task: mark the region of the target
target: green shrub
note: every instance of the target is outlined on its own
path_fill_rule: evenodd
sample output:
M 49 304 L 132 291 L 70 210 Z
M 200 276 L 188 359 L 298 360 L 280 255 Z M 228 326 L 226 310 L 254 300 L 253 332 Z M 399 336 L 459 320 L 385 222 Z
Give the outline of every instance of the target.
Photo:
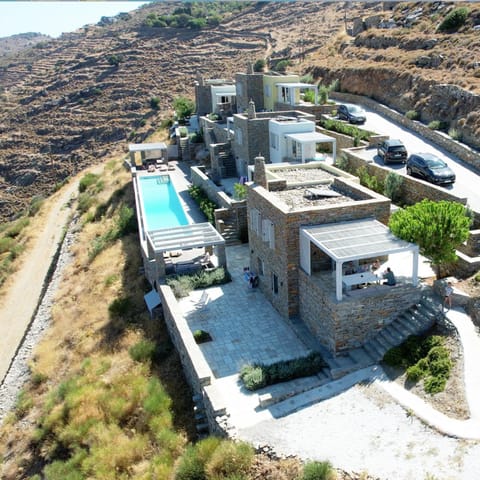
M 321 356 L 317 353 L 310 353 L 308 356 L 289 360 L 281 361 L 268 365 L 259 364 L 247 365 L 242 368 L 240 374 L 240 378 L 244 383 L 245 387 L 249 390 L 256 390 L 265 386 L 302 377 L 313 375 L 319 372 L 325 365 Z
M 188 129 L 185 127 L 179 127 L 179 133 L 181 138 L 186 138 L 188 135 Z
M 219 267 L 208 271 L 202 270 L 196 273 L 181 275 L 177 275 L 169 276 L 166 280 L 167 285 L 172 289 L 176 298 L 182 298 L 188 295 L 190 291 L 197 289 L 204 289 L 215 285 L 219 285 L 227 283 L 231 281 L 231 277 L 228 271 L 221 267 Z
M 7 252 L 11 250 L 15 244 L 15 243 L 14 239 L 7 237 L 3 237 L 5 238 L 0 238 L 0 254 Z
M 455 140 L 460 141 L 462 140 L 462 133 L 458 130 L 454 128 L 450 128 L 452 129 L 449 129 L 448 134 L 451 138 Z
M 359 178 L 362 185 L 378 193 L 383 194 L 384 186 L 382 182 L 374 175 L 370 175 L 366 167 L 363 166 L 357 169 L 357 175 Z
M 189 116 L 195 111 L 195 103 L 191 100 L 185 97 L 177 97 L 173 102 L 173 107 L 179 119 L 179 120 Z
M 246 185 L 238 183 L 234 183 L 234 198 L 237 200 L 243 200 L 246 198 L 247 194 L 247 189 Z
M 110 65 L 114 66 L 118 66 L 122 61 L 123 63 L 123 55 L 119 54 L 112 54 L 107 57 L 107 61 Z
M 201 330 L 195 330 L 193 333 L 194 338 L 196 343 L 200 344 L 211 341 L 212 339 L 210 335 L 207 331 Z
M 190 142 L 195 144 L 202 143 L 204 140 L 203 136 L 201 132 L 194 132 L 189 135 L 189 140 Z
M 320 122 L 325 129 L 344 134 L 353 137 L 358 136 L 360 140 L 368 140 L 373 133 L 359 128 L 357 126 L 351 125 L 341 121 L 330 118 L 329 119 L 325 119 Z
M 234 478 L 233 476 L 244 475 L 249 471 L 254 458 L 254 450 L 250 445 L 242 441 L 234 441 L 226 440 L 219 444 L 212 454 L 210 458 L 206 463 L 205 470 L 209 478 L 215 479 Z
M 245 386 L 248 390 L 253 391 L 260 389 L 267 385 L 266 381 L 266 377 L 264 373 L 263 368 L 260 366 L 247 365 L 241 368 L 240 377 L 243 382 Z
M 21 390 L 17 397 L 15 407 L 14 409 L 16 418 L 19 419 L 25 417 L 30 410 L 34 405 L 33 398 L 29 395 L 23 390 Z
M 154 355 L 156 348 L 156 346 L 154 342 L 147 340 L 141 340 L 141 341 L 129 348 L 129 354 L 132 359 L 138 362 L 144 362 L 151 361 Z
M 119 212 L 118 216 L 117 225 L 117 232 L 116 237 L 120 238 L 129 234 L 137 232 L 138 228 L 136 217 L 134 209 L 129 207 L 125 205 L 122 205 Z
M 446 123 L 438 120 L 433 120 L 435 121 L 431 121 L 428 125 L 428 128 L 432 130 L 444 130 L 446 127 Z
M 157 110 L 159 109 L 161 99 L 158 97 L 152 97 L 150 100 L 150 105 L 152 109 Z
M 413 110 L 410 110 L 405 113 L 406 118 L 410 119 L 411 120 L 419 120 L 420 116 L 420 115 L 417 111 Z
M 99 180 L 99 176 L 93 173 L 87 173 L 80 179 L 79 184 L 79 193 L 82 193 L 86 191 L 89 187 L 93 185 Z
M 401 367 L 403 364 L 404 359 L 403 350 L 399 345 L 388 350 L 385 354 L 383 358 L 383 361 L 388 365 L 396 367 Z
M 194 446 L 189 446 L 182 456 L 179 462 L 177 469 L 175 473 L 175 480 L 207 480 L 206 477 L 204 463 L 199 458 L 196 450 Z
M 285 60 L 281 60 L 276 63 L 275 68 L 278 72 L 284 72 L 286 71 L 288 66 L 290 66 L 291 62 L 289 60 L 283 59 Z
M 306 102 L 314 103 L 315 101 L 315 92 L 312 90 L 307 90 L 304 92 L 303 99 Z
M 316 461 L 312 461 L 305 464 L 302 475 L 301 480 L 335 480 L 337 477 L 336 473 L 332 465 L 329 461 L 324 461 L 320 462 Z
M 213 202 L 212 202 L 200 187 L 193 185 L 188 189 L 188 192 L 195 201 L 197 203 L 209 222 L 213 224 L 215 219 L 214 218 L 214 210 L 219 207 Z
M 266 61 L 263 59 L 257 59 L 254 64 L 253 67 L 254 72 L 263 72 L 265 68 L 266 64 Z
M 28 217 L 22 217 L 9 224 L 8 225 L 4 234 L 6 237 L 15 238 L 21 233 L 23 229 L 27 227 L 29 225 L 30 221 Z
M 438 28 L 439 32 L 444 32 L 455 31 L 465 24 L 466 21 L 470 12 L 467 7 L 460 7 L 456 8 L 449 12 L 440 24 Z
M 425 376 L 425 371 L 416 364 L 414 365 L 409 367 L 406 371 L 407 379 L 412 382 L 416 383 L 422 378 Z
M 433 376 L 426 378 L 424 382 L 424 391 L 432 395 L 444 391 L 446 384 L 447 379 L 444 377 L 436 377 Z
M 28 211 L 28 216 L 32 217 L 36 215 L 40 209 L 44 201 L 44 197 L 40 195 L 35 195 L 31 200 L 29 204 Z
M 384 194 L 388 197 L 395 203 L 400 200 L 401 187 L 403 183 L 403 176 L 399 175 L 391 170 L 387 175 L 385 179 L 384 186 Z

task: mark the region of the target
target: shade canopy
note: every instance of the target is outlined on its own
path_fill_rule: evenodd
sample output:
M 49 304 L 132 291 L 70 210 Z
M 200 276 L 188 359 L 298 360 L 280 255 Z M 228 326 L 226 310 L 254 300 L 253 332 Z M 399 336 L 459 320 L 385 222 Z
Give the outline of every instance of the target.
M 336 144 L 336 139 L 332 137 L 322 134 L 318 132 L 303 132 L 301 133 L 296 133 L 286 134 L 285 136 L 299 143 L 313 143 L 311 142 L 320 143 L 331 143 Z
M 152 249 L 156 253 L 178 250 L 182 250 L 194 248 L 200 248 L 225 244 L 225 240 L 209 222 L 201 223 L 148 231 L 146 235 L 147 241 Z
M 385 256 L 398 253 L 407 252 L 413 253 L 412 266 L 412 282 L 416 287 L 418 279 L 418 259 L 419 249 L 418 245 L 400 239 L 393 234 L 390 229 L 375 219 L 364 219 L 360 220 L 300 227 L 300 265 L 307 274 L 311 276 L 311 252 L 310 243 L 314 244 L 335 262 L 336 296 L 337 300 L 342 300 L 342 265 L 346 262 Z
M 162 142 L 158 143 L 153 143 L 133 144 L 129 144 L 128 149 L 129 147 L 129 152 L 138 152 L 156 150 L 166 150 L 167 146 L 165 142 Z

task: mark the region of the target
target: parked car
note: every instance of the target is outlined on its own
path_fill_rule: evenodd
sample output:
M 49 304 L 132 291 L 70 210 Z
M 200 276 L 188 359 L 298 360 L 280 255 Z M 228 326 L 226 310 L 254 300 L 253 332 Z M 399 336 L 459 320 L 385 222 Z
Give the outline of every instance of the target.
M 404 145 L 400 140 L 396 139 L 388 139 L 381 142 L 377 148 L 377 153 L 383 160 L 384 164 L 393 163 L 395 162 L 406 163 L 408 155 L 406 149 Z
M 337 114 L 339 119 L 347 121 L 351 123 L 361 124 L 365 123 L 366 119 L 366 115 L 364 110 L 360 107 L 355 105 L 347 104 L 340 104 L 337 109 Z
M 418 153 L 410 155 L 408 159 L 406 167 L 407 173 L 409 175 L 417 175 L 430 182 L 436 184 L 445 184 L 454 183 L 456 179 L 456 176 L 452 169 L 443 160 L 432 154 L 428 153 Z

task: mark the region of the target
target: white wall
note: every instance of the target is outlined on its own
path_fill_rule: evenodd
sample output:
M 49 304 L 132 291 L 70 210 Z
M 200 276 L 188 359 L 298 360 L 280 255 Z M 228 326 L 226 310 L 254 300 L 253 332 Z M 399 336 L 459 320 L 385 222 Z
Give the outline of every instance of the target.
M 294 120 L 290 121 L 279 121 L 272 118 L 269 122 L 269 129 L 270 159 L 272 163 L 279 163 L 283 162 L 284 157 L 292 155 L 292 141 L 284 137 L 287 134 L 298 133 L 315 132 L 315 123 L 311 121 L 307 120 L 298 121 Z M 272 147 L 272 134 L 277 136 L 278 139 L 277 148 Z M 313 145 L 312 149 L 315 149 L 315 145 Z

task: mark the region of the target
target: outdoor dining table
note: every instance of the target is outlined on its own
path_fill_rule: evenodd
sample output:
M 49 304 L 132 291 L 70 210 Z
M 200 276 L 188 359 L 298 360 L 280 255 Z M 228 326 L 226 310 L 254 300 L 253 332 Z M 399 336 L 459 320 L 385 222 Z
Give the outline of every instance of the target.
M 342 282 L 345 287 L 349 287 L 365 283 L 377 283 L 380 279 L 376 274 L 372 272 L 367 271 L 365 272 L 361 272 L 348 275 L 342 275 Z

